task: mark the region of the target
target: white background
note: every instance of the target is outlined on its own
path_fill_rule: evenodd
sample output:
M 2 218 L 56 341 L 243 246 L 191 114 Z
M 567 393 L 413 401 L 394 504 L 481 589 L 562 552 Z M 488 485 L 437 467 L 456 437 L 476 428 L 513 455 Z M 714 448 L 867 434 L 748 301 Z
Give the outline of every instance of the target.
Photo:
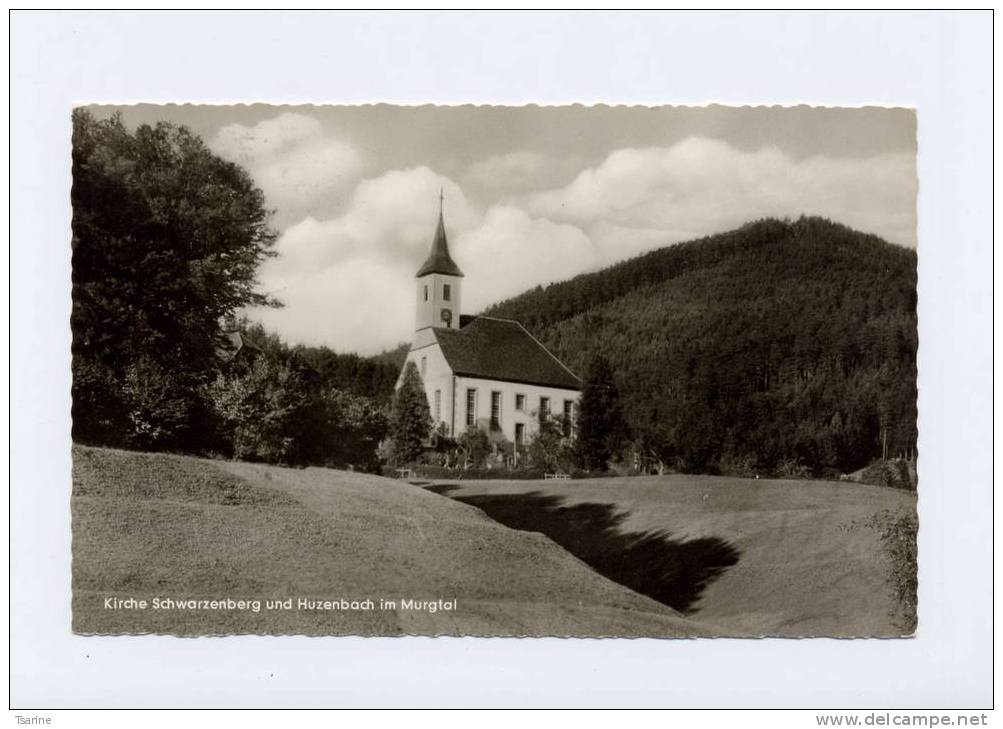
M 500 13 L 488 14 L 134 13 L 16 12 L 11 19 L 11 238 L 10 242 L 11 454 L 11 703 L 17 709 L 72 707 L 310 707 L 383 705 L 981 708 L 991 705 L 992 583 L 992 260 L 992 15 L 982 13 Z M 912 640 L 659 640 L 451 639 L 79 637 L 70 634 L 69 239 L 70 108 L 81 102 L 539 103 L 904 105 L 918 108 L 920 200 L 920 611 L 918 636 Z

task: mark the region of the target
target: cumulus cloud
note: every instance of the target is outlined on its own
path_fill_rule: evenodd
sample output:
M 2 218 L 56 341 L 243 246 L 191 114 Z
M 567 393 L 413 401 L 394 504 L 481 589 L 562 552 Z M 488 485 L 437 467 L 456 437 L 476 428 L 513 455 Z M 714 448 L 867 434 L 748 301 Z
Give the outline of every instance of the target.
M 265 194 L 268 205 L 276 210 L 276 224 L 280 225 L 297 219 L 303 215 L 337 207 L 340 197 L 356 183 L 363 169 L 363 158 L 353 146 L 326 133 L 316 119 L 297 113 L 284 113 L 255 125 L 231 124 L 220 129 L 210 142 L 212 149 L 220 155 L 245 167 Z
M 561 184 L 572 178 L 581 168 L 581 164 L 576 157 L 556 157 L 535 152 L 522 150 L 504 154 L 491 156 L 475 163 L 467 170 L 464 180 L 474 190 L 491 199 Z
M 289 182 L 274 171 L 286 168 L 310 189 L 339 190 L 345 201 L 337 211 L 323 214 L 292 206 L 301 213 L 286 226 L 277 244 L 278 256 L 264 263 L 259 276 L 264 289 L 285 303 L 285 309 L 249 312 L 289 341 L 331 346 L 337 350 L 370 354 L 411 339 L 413 332 L 416 270 L 428 253 L 436 221 L 440 188 L 444 192 L 446 224 L 452 255 L 465 274 L 463 294 L 464 313 L 471 313 L 537 285 L 563 279 L 675 242 L 725 230 L 763 216 L 823 215 L 904 245 L 915 245 L 915 162 L 910 154 L 885 154 L 865 158 L 793 157 L 774 147 L 745 152 L 715 139 L 690 138 L 670 147 L 618 149 L 610 153 L 601 163 L 562 178 L 570 183 L 556 187 L 545 157 L 521 152 L 489 158 L 468 170 L 461 184 L 427 166 L 396 169 L 348 185 L 294 161 L 304 150 L 338 146 L 310 119 L 289 114 L 241 131 L 234 125 L 219 132 L 231 151 L 253 161 L 252 173 L 262 186 L 282 188 Z M 352 152 L 332 153 L 348 179 L 358 167 Z M 501 195 L 505 188 L 534 189 L 529 183 L 550 179 L 533 193 Z M 481 188 L 492 186 L 493 194 L 467 196 L 479 176 Z M 273 195 L 293 195 L 279 189 Z
M 732 228 L 752 219 L 769 216 L 823 215 L 903 245 L 915 245 L 915 166 L 913 154 L 885 154 L 863 159 L 834 158 L 819 156 L 796 160 L 775 147 L 743 152 L 721 141 L 692 137 L 668 148 L 626 148 L 612 152 L 600 165 L 584 170 L 567 186 L 527 195 L 522 202 L 533 214 L 581 226 L 612 249 L 618 237 L 602 238 L 602 227 L 615 232 L 632 229 L 663 232 L 662 244 Z
M 257 309 L 248 313 L 292 341 L 327 345 L 342 351 L 373 353 L 410 339 L 413 333 L 415 284 L 414 274 L 429 251 L 436 223 L 440 188 L 444 193 L 451 253 L 466 275 L 463 284 L 464 309 L 470 313 L 538 284 L 543 284 L 588 270 L 602 263 L 593 242 L 576 226 L 531 217 L 514 206 L 496 205 L 483 212 L 470 202 L 456 182 L 423 166 L 406 170 L 395 170 L 358 184 L 343 215 L 323 221 L 309 216 L 286 230 L 277 243 L 278 256 L 264 263 L 259 276 L 263 288 L 286 305 L 280 310 Z
M 535 178 L 544 170 L 547 164 L 547 159 L 536 153 L 525 151 L 520 151 L 507 154 L 491 156 L 472 165 L 468 172 L 468 177 L 471 181 L 486 186 L 515 187 L 525 184 L 526 178 Z
M 265 262 L 258 275 L 263 288 L 286 305 L 280 309 L 254 309 L 249 314 L 291 341 L 332 346 L 340 351 L 373 353 L 410 339 L 413 332 L 415 272 L 428 252 L 436 224 L 440 189 L 445 196 L 451 232 L 478 227 L 483 214 L 469 203 L 457 183 L 424 166 L 404 170 L 396 170 L 358 183 L 342 215 L 328 219 L 306 218 L 287 228 L 276 243 L 277 256 Z
M 410 339 L 414 321 L 414 303 L 413 276 L 365 258 L 348 258 L 334 265 L 314 270 L 300 270 L 269 281 L 272 286 L 279 285 L 279 297 L 286 305 L 280 309 L 257 309 L 250 312 L 251 317 L 260 321 L 267 329 L 278 332 L 288 342 L 328 346 L 339 352 L 375 353 Z
M 466 275 L 464 282 L 464 306 L 471 314 L 495 302 L 518 294 L 534 286 L 560 280 L 594 268 L 601 262 L 596 247 L 584 232 L 575 226 L 530 217 L 522 209 L 500 204 L 489 209 L 481 225 L 460 235 L 456 241 L 454 257 Z

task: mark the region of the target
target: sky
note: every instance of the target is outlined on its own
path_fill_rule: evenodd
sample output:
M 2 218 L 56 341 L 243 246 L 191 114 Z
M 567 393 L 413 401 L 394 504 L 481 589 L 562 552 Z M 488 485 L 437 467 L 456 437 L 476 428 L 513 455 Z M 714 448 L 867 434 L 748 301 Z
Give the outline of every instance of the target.
M 839 109 L 808 107 L 703 107 L 277 106 L 141 105 L 91 108 L 100 117 L 119 111 L 130 126 L 163 120 L 184 124 L 203 137 L 214 153 L 244 166 L 264 193 L 278 237 L 277 254 L 259 272 L 260 288 L 284 303 L 282 308 L 246 312 L 288 342 L 328 346 L 337 351 L 372 354 L 410 340 L 414 331 L 415 273 L 428 254 L 443 192 L 445 222 L 452 256 L 463 271 L 464 313 L 471 313 L 537 285 L 566 279 L 666 245 L 732 229 L 757 218 L 821 215 L 903 246 L 916 247 L 916 122 L 913 110 L 879 108 Z

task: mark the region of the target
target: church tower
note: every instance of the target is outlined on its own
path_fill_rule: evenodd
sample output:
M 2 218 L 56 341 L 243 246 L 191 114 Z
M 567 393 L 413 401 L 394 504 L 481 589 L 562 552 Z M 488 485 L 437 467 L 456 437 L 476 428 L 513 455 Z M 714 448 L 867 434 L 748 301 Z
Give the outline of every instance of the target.
M 429 256 L 416 274 L 417 284 L 416 331 L 431 327 L 458 328 L 461 309 L 461 281 L 463 274 L 450 256 L 444 224 L 442 206 L 443 196 L 440 190 L 440 212 Z

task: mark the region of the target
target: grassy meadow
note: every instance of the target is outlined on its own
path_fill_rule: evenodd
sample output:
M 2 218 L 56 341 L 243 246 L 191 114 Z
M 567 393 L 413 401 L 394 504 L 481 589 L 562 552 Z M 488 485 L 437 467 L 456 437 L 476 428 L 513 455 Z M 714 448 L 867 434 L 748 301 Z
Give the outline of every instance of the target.
M 735 635 L 811 636 L 898 636 L 914 631 L 915 565 L 903 556 L 910 536 L 893 531 L 892 526 L 916 518 L 916 493 L 854 483 L 823 481 L 749 479 L 709 476 L 669 475 L 568 481 L 476 481 L 431 483 L 425 487 L 475 506 L 502 523 L 545 534 L 603 574 L 663 602 L 696 621 Z
M 853 483 L 763 480 L 681 475 L 565 481 L 485 481 L 408 483 L 380 477 L 322 468 L 297 469 L 177 456 L 75 447 L 73 487 L 73 629 L 79 633 L 384 635 L 773 636 L 894 636 L 912 632 L 914 603 L 904 606 L 915 580 L 894 561 L 908 541 L 888 542 L 896 517 L 915 515 L 915 494 Z M 108 597 L 207 599 L 456 600 L 456 609 L 433 612 L 401 608 L 361 611 L 265 610 L 119 610 L 104 606 Z

